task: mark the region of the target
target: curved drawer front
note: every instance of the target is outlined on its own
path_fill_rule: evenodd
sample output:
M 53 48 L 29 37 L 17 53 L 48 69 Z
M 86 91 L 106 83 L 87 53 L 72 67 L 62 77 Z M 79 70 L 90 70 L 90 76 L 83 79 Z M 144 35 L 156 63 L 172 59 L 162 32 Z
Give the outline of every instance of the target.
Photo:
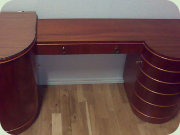
M 155 53 L 149 49 L 146 45 L 143 50 L 142 54 L 146 60 L 147 60 L 153 65 L 157 67 L 165 70 L 170 71 L 177 73 L 180 73 L 180 60 L 172 59 L 167 58 L 163 56 L 161 56 Z
M 33 62 L 32 57 L 33 53 L 31 51 L 29 52 L 23 56 L 17 59 L 7 63 L 0 64 L 0 71 L 1 69 L 0 76 L 0 92 L 4 94 L 0 94 L 0 108 L 4 108 L 0 110 L 0 115 L 2 127 L 4 128 L 4 130 L 11 134 L 18 134 L 25 130 L 26 129 L 32 124 L 36 117 L 38 112 L 38 94 L 36 82 L 34 73 L 33 72 Z
M 173 118 L 178 112 L 178 108 L 174 108 L 164 109 L 161 110 L 160 108 L 153 107 L 145 103 L 143 103 L 137 99 L 135 97 L 133 101 L 132 99 L 131 107 L 134 113 L 141 119 L 148 122 L 155 123 L 163 123 Z M 168 115 L 168 112 L 169 110 L 171 115 Z M 165 113 L 166 115 L 163 114 Z
M 140 60 L 142 61 L 140 65 L 139 65 L 144 72 L 148 75 L 149 75 L 153 78 L 164 82 L 176 83 L 180 83 L 180 72 L 173 72 L 166 70 L 164 70 L 153 65 L 146 59 L 145 59 L 143 55 L 141 55 Z
M 0 94 L 0 122 L 3 128 L 7 133 L 12 134 L 16 134 L 16 135 L 21 133 L 31 126 L 35 119 L 38 113 L 39 102 L 38 101 L 38 91 L 37 82 L 34 70 L 35 68 L 33 57 L 35 57 L 34 52 L 36 40 L 36 23 L 37 17 L 35 12 L 0 12 L 0 29 L 1 27 L 0 34 Z
M 178 106 L 176 105 L 177 106 L 162 107 L 151 104 L 147 102 L 140 98 L 139 97 L 135 92 L 132 98 L 132 105 L 140 112 L 150 117 L 161 118 L 163 119 L 164 118 L 170 117 L 175 114 L 176 114 L 178 110 Z
M 178 112 L 179 108 L 177 103 L 176 105 L 176 99 L 175 101 L 172 97 L 169 97 L 166 99 L 167 96 L 164 96 L 163 99 L 159 99 L 163 97 L 161 96 L 155 95 L 148 93 L 147 94 L 149 95 L 144 96 L 144 92 L 142 89 L 142 88 L 137 87 L 138 85 L 134 88 L 136 89 L 133 94 L 131 102 L 131 106 L 136 115 L 142 119 L 149 122 L 154 123 L 162 123 L 167 121 L 174 117 Z M 175 104 L 171 104 L 171 103 L 175 103 Z M 164 100 L 165 99 L 167 100 Z
M 178 98 L 179 98 L 179 94 L 164 94 L 155 92 L 147 88 L 141 83 L 138 80 L 136 83 L 135 90 L 136 94 L 135 92 L 136 96 L 137 96 L 145 102 L 149 103 L 156 106 L 162 106 L 167 107 L 165 106 L 169 107 L 172 106 L 177 106 Z
M 162 118 L 152 117 L 142 113 L 138 110 L 131 104 L 132 111 L 141 119 L 148 122 L 152 123 L 156 123 L 157 124 L 166 122 L 173 118 L 175 115 L 168 117 Z
M 132 98 L 131 103 L 132 108 L 135 113 L 142 119 L 150 122 L 157 123 L 161 123 L 171 119 L 172 117 L 176 115 L 179 110 L 179 105 L 178 105 L 180 93 L 180 61 L 167 59 L 163 57 L 161 57 L 153 52 L 145 46 L 143 50 L 143 52 L 140 57 L 140 60 L 141 61 L 137 62 L 137 73 L 135 87 Z
M 161 93 L 164 94 L 179 94 L 180 92 L 180 84 L 172 83 L 165 83 L 161 81 L 157 80 L 153 78 L 149 75 L 144 72 L 141 68 L 142 67 L 139 67 L 137 73 L 137 80 L 141 83 L 147 88 L 155 92 Z

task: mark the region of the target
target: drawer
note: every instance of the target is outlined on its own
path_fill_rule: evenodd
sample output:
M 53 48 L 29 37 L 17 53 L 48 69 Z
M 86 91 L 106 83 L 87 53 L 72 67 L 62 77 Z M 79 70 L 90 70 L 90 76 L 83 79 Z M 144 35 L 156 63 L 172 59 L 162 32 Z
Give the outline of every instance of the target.
M 39 55 L 53 55 L 62 54 L 62 47 L 58 44 L 60 43 L 55 43 L 57 42 L 53 43 L 37 43 L 36 48 L 36 54 Z
M 83 42 L 77 43 L 72 43 L 74 42 L 66 43 L 55 42 L 53 43 L 37 43 L 37 45 L 36 54 L 43 55 L 53 55 L 70 54 L 112 54 L 129 53 L 138 53 L 142 51 L 142 44 L 136 43 L 129 43 L 111 42 L 97 42 L 99 43 L 93 42 L 89 42 L 81 43 Z
M 151 90 L 147 88 L 141 83 L 137 81 L 135 87 L 135 91 L 138 96 L 143 99 L 143 100 L 156 105 L 163 106 L 173 106 L 178 104 L 179 94 L 169 94 L 171 95 L 166 94 L 158 93 Z
M 132 104 L 137 110 L 145 115 L 150 116 L 148 117 L 163 118 L 161 119 L 165 118 L 164 119 L 168 117 L 172 117 L 171 116 L 176 114 L 177 113 L 179 109 L 178 110 L 178 106 L 164 107 L 160 107 L 152 105 L 146 102 L 145 102 L 138 97 L 137 98 L 136 94 L 133 94 L 132 100 Z
M 155 79 L 149 75 L 144 72 L 140 66 L 137 66 L 137 80 L 147 88 L 155 92 L 161 93 L 164 94 L 179 94 L 180 92 L 180 83 L 173 83 L 163 82 Z
M 161 118 L 153 117 L 147 115 L 142 112 L 141 112 L 132 104 L 130 104 L 133 112 L 141 119 L 148 122 L 156 124 L 160 124 L 168 121 L 174 117 L 177 113 L 174 114 L 168 117 Z
M 141 55 L 140 59 L 141 63 L 139 65 L 144 72 L 149 75 L 153 78 L 161 81 L 168 82 L 177 83 L 179 82 L 180 84 L 180 72 L 171 72 L 173 71 L 164 70 L 155 66 L 149 62 L 149 61 L 145 59 L 143 55 Z
M 177 73 L 180 73 L 180 59 L 173 59 L 165 57 L 155 53 L 146 46 L 143 48 L 142 55 L 146 60 L 147 60 L 153 65 L 159 68 L 169 71 L 173 71 Z

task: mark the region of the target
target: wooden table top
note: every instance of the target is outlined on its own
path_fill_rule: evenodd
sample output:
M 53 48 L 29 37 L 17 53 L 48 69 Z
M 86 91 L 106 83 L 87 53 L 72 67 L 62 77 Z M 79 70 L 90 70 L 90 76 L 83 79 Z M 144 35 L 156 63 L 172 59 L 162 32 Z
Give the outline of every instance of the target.
M 97 41 L 140 41 L 144 42 L 156 53 L 166 57 L 176 59 L 180 59 L 180 19 L 39 19 L 38 22 L 38 27 L 37 42 L 54 42 L 58 41 L 63 42 L 77 42 L 82 41 L 80 42 Z
M 22 54 L 25 50 L 31 46 L 33 41 L 35 40 L 36 32 L 36 19 L 37 21 L 36 13 L 34 12 L 1 12 L 0 15 L 0 63 L 11 59 L 17 56 Z

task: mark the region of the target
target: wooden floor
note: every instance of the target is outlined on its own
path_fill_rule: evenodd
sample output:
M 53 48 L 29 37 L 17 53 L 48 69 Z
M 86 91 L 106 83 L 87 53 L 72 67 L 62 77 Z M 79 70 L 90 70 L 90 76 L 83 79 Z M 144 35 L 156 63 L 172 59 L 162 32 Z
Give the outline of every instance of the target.
M 123 84 L 96 84 L 92 85 L 76 85 L 54 86 L 41 86 L 41 91 L 44 91 L 42 107 L 38 118 L 32 126 L 32 127 L 27 130 L 20 135 L 167 135 L 173 132 L 178 126 L 180 119 L 180 114 L 172 120 L 164 124 L 151 124 L 144 122 L 135 116 L 131 110 L 124 89 Z

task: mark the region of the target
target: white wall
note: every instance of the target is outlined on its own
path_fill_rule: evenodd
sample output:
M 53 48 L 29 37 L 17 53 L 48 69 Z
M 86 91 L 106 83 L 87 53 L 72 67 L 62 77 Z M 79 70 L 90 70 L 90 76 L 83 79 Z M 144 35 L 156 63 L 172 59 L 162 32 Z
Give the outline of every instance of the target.
M 42 84 L 46 83 L 46 81 L 50 84 L 75 84 L 79 83 L 83 84 L 92 83 L 102 83 L 123 82 L 123 77 L 122 79 L 125 56 L 126 55 L 118 55 L 114 54 L 116 55 L 73 55 L 53 56 L 39 56 L 37 60 L 40 65 L 39 75 L 40 77 L 40 82 L 38 83 Z
M 167 0 L 22 0 L 13 0 L 4 5 L 1 11 L 19 11 L 17 10 L 31 11 L 33 10 L 37 12 L 39 18 L 168 18 L 166 19 L 180 18 L 179 10 L 177 6 L 173 3 Z M 58 84 L 81 83 L 103 83 L 110 82 L 108 83 L 117 82 L 123 82 L 123 78 L 122 78 L 125 59 L 125 55 L 81 55 L 59 56 L 37 56 L 39 81 L 39 84 Z
M 15 11 L 22 10 L 27 11 L 32 10 L 36 11 L 40 19 L 41 18 L 179 18 L 178 8 L 176 7 L 174 3 L 173 3 L 168 0 L 12 0 L 6 4 L 3 8 L 2 10 L 5 11 Z M 178 0 L 171 0 L 174 1 L 180 1 Z

